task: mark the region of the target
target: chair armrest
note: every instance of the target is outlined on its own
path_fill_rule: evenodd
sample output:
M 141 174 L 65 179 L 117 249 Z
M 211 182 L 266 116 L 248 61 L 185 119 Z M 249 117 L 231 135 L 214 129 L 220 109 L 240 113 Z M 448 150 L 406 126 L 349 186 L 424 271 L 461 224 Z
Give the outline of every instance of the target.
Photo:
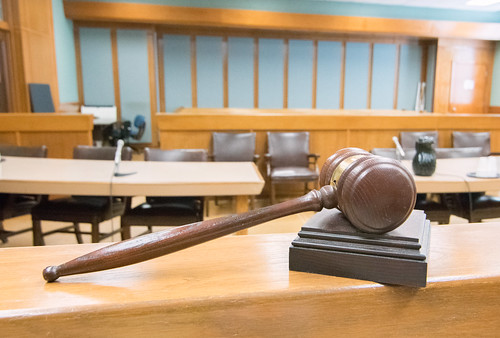
M 260 159 L 260 155 L 256 154 L 255 153 L 253 157 L 253 161 L 256 165 Z
M 311 165 L 315 167 L 317 170 L 317 161 L 320 156 L 319 154 L 309 153 L 308 156 L 309 165 Z
M 267 153 L 263 155 L 265 156 L 264 157 L 266 162 L 267 172 L 267 176 L 270 177 L 271 173 L 271 161 L 272 157 L 271 154 Z

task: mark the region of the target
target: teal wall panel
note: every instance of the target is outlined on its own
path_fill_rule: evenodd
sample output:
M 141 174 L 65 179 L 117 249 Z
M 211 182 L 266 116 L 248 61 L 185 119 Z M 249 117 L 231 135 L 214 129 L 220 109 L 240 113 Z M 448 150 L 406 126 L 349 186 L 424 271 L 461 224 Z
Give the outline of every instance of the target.
M 258 81 L 259 93 L 259 100 L 258 108 L 283 108 L 284 70 L 284 44 L 282 39 L 259 39 L 259 67 L 258 71 L 259 77 Z
M 428 47 L 427 64 L 426 80 L 425 97 L 425 110 L 429 112 L 433 112 L 433 98 L 435 75 L 435 68 L 437 52 L 437 45 L 431 45 Z
M 196 56 L 197 78 L 197 103 L 200 108 L 215 108 L 223 106 L 223 58 L 222 37 L 197 36 L 196 41 Z
M 143 30 L 117 30 L 118 57 L 120 93 L 121 105 L 121 114 L 122 120 L 129 120 L 133 122 L 136 115 L 140 114 L 145 116 L 146 122 L 146 131 L 142 139 L 135 142 L 151 142 L 151 109 L 149 81 L 148 54 L 147 32 Z
M 82 67 L 82 72 L 84 96 L 84 105 L 115 105 L 113 75 L 113 71 L 111 45 L 110 29 L 96 28 L 80 28 L 80 39 Z
M 496 45 L 494 63 L 494 67 L 492 77 L 492 85 L 490 101 L 490 105 L 492 106 L 499 107 L 500 105 L 500 42 L 496 41 Z
M 398 98 L 397 109 L 402 110 L 414 110 L 415 108 L 416 99 L 418 84 L 420 80 L 421 72 L 422 50 L 421 46 L 412 44 L 412 45 L 401 45 L 400 58 L 398 92 Z
M 288 86 L 288 108 L 312 108 L 312 94 L 313 72 L 313 42 L 309 40 L 289 40 Z
M 342 42 L 324 41 L 318 41 L 317 80 L 317 88 L 316 105 L 318 109 L 338 109 L 340 104 L 340 88 L 341 78 L 342 56 Z
M 370 52 L 370 47 L 368 43 L 348 42 L 346 45 L 345 80 L 344 109 L 367 109 L 367 95 L 369 70 Z
M 165 104 L 167 112 L 172 112 L 181 107 L 192 107 L 191 76 L 190 37 L 183 35 L 163 35 L 164 71 Z
M 242 108 L 253 108 L 254 104 L 254 40 L 251 38 L 228 38 L 228 103 L 229 107 Z
M 71 20 L 65 18 L 62 0 L 52 0 L 53 12 L 54 37 L 55 43 L 57 72 L 59 87 L 58 85 L 60 102 L 78 102 L 78 93 L 76 68 L 75 49 L 73 31 L 73 24 Z
M 371 109 L 393 109 L 396 65 L 396 57 L 397 47 L 393 44 L 374 44 L 373 49 L 372 83 L 371 84 Z

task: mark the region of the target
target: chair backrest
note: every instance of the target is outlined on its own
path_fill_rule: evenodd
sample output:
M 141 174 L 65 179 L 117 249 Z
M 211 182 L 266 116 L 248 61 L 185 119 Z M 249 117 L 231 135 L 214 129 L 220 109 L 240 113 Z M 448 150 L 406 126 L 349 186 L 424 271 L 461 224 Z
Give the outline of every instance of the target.
M 435 149 L 436 153 L 436 158 L 452 158 L 473 157 L 480 157 L 484 155 L 482 155 L 483 149 L 480 147 L 465 147 L 461 148 L 437 148 Z
M 104 160 L 114 160 L 115 154 L 117 148 L 108 146 L 104 147 L 99 147 L 85 146 L 79 145 L 74 148 L 73 153 L 73 158 L 76 159 Z M 125 145 L 122 150 L 122 160 L 127 161 L 132 160 L 132 156 L 133 152 L 131 148 Z
M 29 90 L 31 109 L 31 111 L 35 113 L 42 112 L 55 112 L 55 108 L 54 106 L 50 89 L 50 87 L 48 84 L 28 83 Z
M 271 156 L 271 167 L 307 167 L 309 163 L 308 159 L 309 151 L 309 132 L 267 132 L 268 140 L 268 152 Z
M 254 161 L 255 145 L 256 134 L 251 132 L 247 133 L 232 133 L 214 132 L 212 135 L 214 161 L 225 161 L 229 162 Z
M 404 148 L 415 148 L 416 142 L 421 136 L 429 136 L 433 138 L 434 140 L 434 147 L 438 147 L 438 132 L 436 131 L 423 131 L 421 132 L 401 132 L 400 135 L 401 146 Z
M 373 148 L 370 152 L 375 155 L 394 159 L 401 160 L 412 160 L 416 153 L 416 149 L 404 149 L 405 155 L 403 158 L 399 157 L 396 148 Z
M 144 115 L 137 115 L 134 119 L 134 128 L 131 128 L 130 135 L 132 138 L 136 140 L 140 140 L 144 134 L 146 126 L 146 122 L 145 117 Z
M 173 162 L 177 161 L 196 162 L 205 162 L 208 158 L 208 154 L 206 150 L 202 149 L 181 149 L 165 150 L 153 148 L 147 148 L 147 146 L 144 150 L 145 161 L 162 161 Z
M 45 145 L 39 146 L 22 146 L 4 145 L 0 145 L 0 154 L 6 156 L 30 157 L 47 157 L 47 148 Z
M 490 153 L 490 132 L 463 132 L 455 131 L 452 133 L 453 141 L 453 148 L 474 147 L 481 147 L 482 151 L 481 156 L 488 156 Z

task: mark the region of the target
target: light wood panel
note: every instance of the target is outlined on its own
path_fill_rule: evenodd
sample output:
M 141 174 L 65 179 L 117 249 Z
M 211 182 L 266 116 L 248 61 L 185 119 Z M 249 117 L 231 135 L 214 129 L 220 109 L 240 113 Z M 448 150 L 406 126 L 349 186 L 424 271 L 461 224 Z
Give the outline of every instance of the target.
M 40 273 L 48 265 L 59 264 L 104 246 L 100 244 L 66 245 L 1 249 L 3 261 L 0 267 L 3 289 L 0 295 L 0 325 L 5 336 L 39 336 L 41 331 L 48 335 L 87 336 L 199 336 L 200 332 L 205 336 L 267 336 L 275 332 L 281 336 L 330 337 L 333 333 L 357 337 L 364 336 L 422 336 L 491 336 L 500 330 L 498 315 L 500 308 L 500 252 L 498 244 L 500 224 L 496 223 L 432 226 L 428 267 L 428 287 L 422 288 L 396 287 L 352 279 L 288 271 L 288 249 L 296 234 L 284 234 L 224 237 L 186 250 L 128 267 L 84 275 L 64 277 L 57 283 L 45 284 Z
M 73 154 L 73 148 L 77 145 L 92 145 L 93 115 L 48 113 L 14 113 L 12 114 L 0 114 L 0 142 L 8 144 L 23 146 L 35 146 L 46 145 L 48 149 L 48 157 L 59 158 L 72 158 Z
M 64 1 L 65 15 L 72 20 L 89 21 L 165 24 L 181 26 L 218 27 L 306 32 L 347 33 L 363 33 L 388 34 L 432 38 L 444 37 L 493 40 L 500 40 L 500 23 L 485 23 L 421 20 L 395 19 L 368 17 L 356 17 L 309 14 L 270 12 L 266 11 L 233 9 L 199 8 L 131 3 L 101 3 L 78 1 Z
M 8 9 L 12 43 L 11 48 L 12 64 L 14 69 L 13 80 L 15 86 L 12 111 L 30 111 L 27 83 L 49 83 L 56 111 L 59 105 L 59 96 L 56 61 L 52 9 L 52 0 L 33 1 L 25 0 L 16 1 L 8 0 L 3 2 Z
M 500 152 L 500 115 L 484 114 L 454 114 L 422 113 L 402 111 L 363 111 L 290 109 L 286 110 L 276 109 L 207 109 L 183 108 L 178 113 L 158 114 L 158 120 L 160 147 L 165 149 L 182 148 L 194 148 L 211 149 L 211 133 L 215 131 L 252 131 L 257 133 L 256 152 L 262 157 L 267 151 L 267 142 L 266 131 L 310 131 L 310 151 L 321 156 L 318 162 L 320 166 L 327 158 L 341 148 L 353 146 L 365 149 L 395 147 L 391 137 L 399 135 L 401 131 L 414 131 L 435 130 L 439 131 L 439 147 L 452 147 L 451 131 L 469 131 L 474 132 L 487 131 L 491 132 L 491 152 Z M 259 165 L 261 172 L 265 173 L 264 160 Z
M 440 39 L 438 42 L 436 62 L 435 90 L 434 99 L 434 111 L 439 112 L 466 113 L 488 113 L 490 98 L 493 66 L 494 62 L 495 44 L 492 42 L 486 42 L 450 39 Z

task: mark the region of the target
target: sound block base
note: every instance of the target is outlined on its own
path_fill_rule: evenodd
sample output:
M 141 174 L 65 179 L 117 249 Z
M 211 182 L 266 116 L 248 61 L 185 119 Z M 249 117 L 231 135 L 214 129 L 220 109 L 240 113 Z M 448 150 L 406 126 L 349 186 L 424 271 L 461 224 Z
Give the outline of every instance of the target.
M 372 281 L 384 284 L 401 285 L 415 287 L 425 287 L 427 278 L 427 261 L 430 239 L 430 222 L 423 211 L 414 210 L 406 222 L 396 229 L 390 232 L 382 234 L 372 234 L 364 233 L 353 227 L 341 212 L 336 209 L 329 210 L 325 209 L 311 218 L 301 229 L 297 237 L 291 244 L 289 251 L 289 270 L 296 271 L 314 273 Z

